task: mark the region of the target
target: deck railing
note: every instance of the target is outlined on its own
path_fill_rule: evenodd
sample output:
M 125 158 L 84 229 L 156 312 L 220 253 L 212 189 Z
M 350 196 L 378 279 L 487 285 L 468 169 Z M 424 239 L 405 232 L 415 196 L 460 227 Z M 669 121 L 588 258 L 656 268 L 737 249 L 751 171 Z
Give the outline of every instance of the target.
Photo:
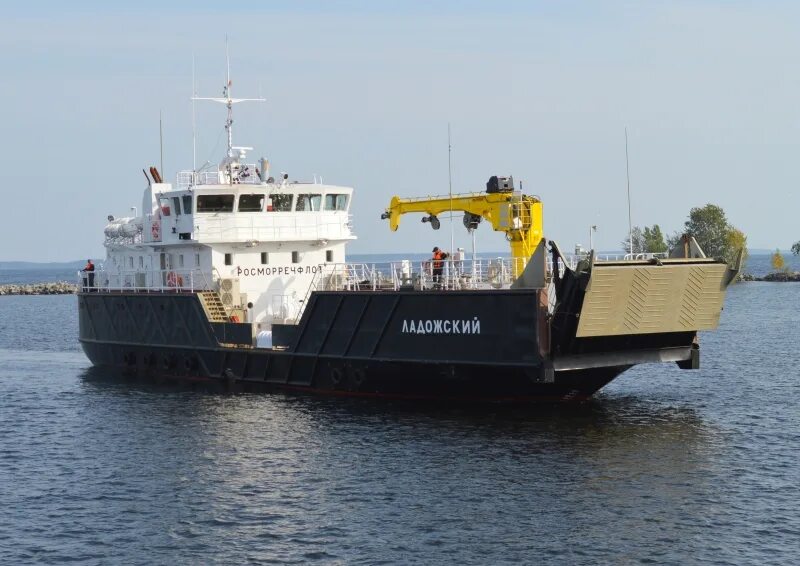
M 91 272 L 77 271 L 78 283 L 82 291 L 87 292 L 99 291 L 114 292 L 134 292 L 161 293 L 190 292 L 215 289 L 214 280 L 211 273 L 196 269 L 175 269 L 143 270 L 131 269 L 127 270 L 111 271 L 101 268 Z

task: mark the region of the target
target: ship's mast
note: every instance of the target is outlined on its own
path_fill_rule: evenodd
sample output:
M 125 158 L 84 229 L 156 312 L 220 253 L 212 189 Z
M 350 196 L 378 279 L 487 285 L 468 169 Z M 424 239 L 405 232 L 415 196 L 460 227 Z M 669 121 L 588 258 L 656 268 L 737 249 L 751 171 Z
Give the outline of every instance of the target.
M 230 158 L 234 157 L 233 148 L 234 150 L 232 133 L 233 115 L 233 105 L 242 102 L 253 101 L 260 102 L 264 102 L 265 98 L 261 97 L 257 98 L 232 98 L 232 83 L 230 75 L 230 59 L 227 38 L 226 40 L 226 83 L 223 89 L 223 97 L 201 97 L 193 96 L 191 100 L 208 100 L 225 104 L 227 108 L 227 117 L 225 126 L 228 138 L 227 155 Z

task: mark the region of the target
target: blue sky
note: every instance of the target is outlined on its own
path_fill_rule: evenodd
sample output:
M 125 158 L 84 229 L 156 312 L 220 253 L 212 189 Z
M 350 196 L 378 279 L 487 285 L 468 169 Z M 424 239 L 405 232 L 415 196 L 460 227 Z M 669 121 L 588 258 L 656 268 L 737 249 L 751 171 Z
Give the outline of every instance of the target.
M 229 36 L 236 95 L 265 95 L 266 104 L 237 107 L 234 141 L 270 158 L 274 169 L 304 180 L 320 174 L 326 182 L 355 186 L 354 223 L 360 239 L 350 246 L 351 253 L 421 251 L 450 242 L 446 222 L 438 234 L 414 219 L 405 219 L 398 233 L 391 233 L 379 216 L 392 195 L 438 194 L 447 192 L 447 122 L 452 124 L 455 191 L 481 190 L 490 174 L 511 174 L 544 201 L 546 234 L 567 249 L 588 241 L 588 226 L 597 224 L 596 247 L 614 250 L 627 233 L 624 128 L 628 127 L 634 225 L 659 223 L 667 233 L 679 229 L 690 208 L 712 202 L 723 206 L 732 222 L 748 234 L 750 247 L 787 248 L 800 237 L 796 216 L 800 198 L 796 192 L 800 79 L 798 69 L 800 6 L 776 2 L 261 2 L 218 3 L 145 1 L 120 7 L 107 2 L 32 2 L 7 10 L 0 26 L 0 74 L 3 89 L 1 151 L 4 167 L 2 192 L 7 221 L 0 223 L 0 260 L 51 261 L 102 255 L 102 230 L 107 214 L 121 215 L 140 203 L 144 167 L 158 163 L 158 115 L 164 116 L 166 178 L 191 167 L 191 68 L 194 55 L 200 95 L 218 95 L 224 80 L 224 35 Z M 223 107 L 198 104 L 198 161 L 221 159 Z M 504 250 L 503 238 L 483 225 L 479 231 L 479 250 Z M 468 246 L 468 238 L 457 223 L 456 245 Z

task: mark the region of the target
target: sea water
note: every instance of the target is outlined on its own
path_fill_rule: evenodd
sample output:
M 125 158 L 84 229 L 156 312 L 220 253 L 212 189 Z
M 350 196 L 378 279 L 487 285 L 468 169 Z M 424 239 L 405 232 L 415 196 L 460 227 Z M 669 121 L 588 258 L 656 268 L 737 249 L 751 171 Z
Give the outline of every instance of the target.
M 377 563 L 552 564 L 640 563 L 795 564 L 800 540 L 800 284 L 744 283 L 730 288 L 719 331 L 701 334 L 701 370 L 685 372 L 670 364 L 639 366 L 625 373 L 585 405 L 519 408 L 416 404 L 277 394 L 213 394 L 128 380 L 108 371 L 92 369 L 77 343 L 77 308 L 75 296 L 0 297 L 0 562 L 11 564 L 76 562 L 90 564 Z

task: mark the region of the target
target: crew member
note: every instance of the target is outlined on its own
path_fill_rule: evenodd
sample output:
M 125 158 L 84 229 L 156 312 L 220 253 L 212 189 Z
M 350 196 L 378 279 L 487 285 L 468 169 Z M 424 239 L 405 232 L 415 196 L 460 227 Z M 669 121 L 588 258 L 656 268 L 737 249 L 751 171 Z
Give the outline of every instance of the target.
M 91 259 L 88 259 L 86 266 L 81 270 L 87 274 L 84 278 L 85 285 L 84 286 L 84 290 L 88 291 L 94 287 L 95 267 Z
M 433 250 L 432 265 L 432 269 L 434 288 L 440 289 L 442 285 L 442 278 L 444 265 L 444 261 L 448 256 L 448 254 L 442 251 L 437 247 L 434 247 Z

